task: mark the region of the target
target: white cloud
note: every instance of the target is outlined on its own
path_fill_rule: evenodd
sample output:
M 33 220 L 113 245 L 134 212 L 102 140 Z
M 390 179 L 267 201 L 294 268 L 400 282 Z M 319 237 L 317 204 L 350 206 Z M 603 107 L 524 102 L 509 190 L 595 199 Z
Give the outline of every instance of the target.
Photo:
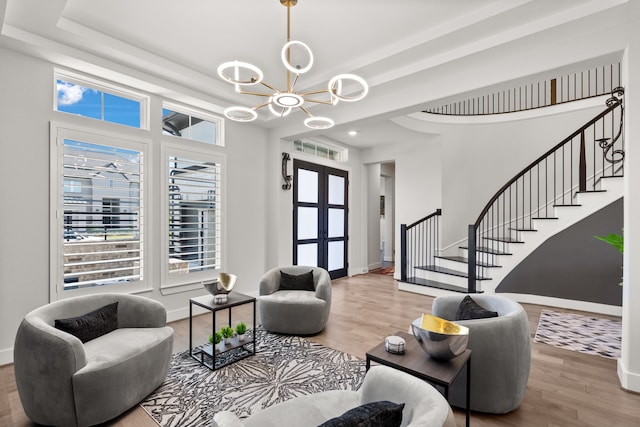
M 59 81 L 57 84 L 58 105 L 72 105 L 82 100 L 83 94 L 87 89 L 81 86 L 76 85 L 72 83 Z

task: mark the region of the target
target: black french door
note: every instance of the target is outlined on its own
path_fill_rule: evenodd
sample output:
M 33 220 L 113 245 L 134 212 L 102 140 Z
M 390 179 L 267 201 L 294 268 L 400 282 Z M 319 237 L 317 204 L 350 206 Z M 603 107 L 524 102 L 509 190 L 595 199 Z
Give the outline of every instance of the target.
M 347 276 L 348 220 L 348 172 L 341 170 L 294 159 L 293 192 L 293 264 L 317 266 L 325 269 L 329 272 L 332 279 Z

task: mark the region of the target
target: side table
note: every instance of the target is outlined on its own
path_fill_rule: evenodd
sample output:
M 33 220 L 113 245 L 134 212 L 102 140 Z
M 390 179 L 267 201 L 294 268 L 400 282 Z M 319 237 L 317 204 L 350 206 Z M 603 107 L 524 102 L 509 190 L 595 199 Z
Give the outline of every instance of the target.
M 420 346 L 415 337 L 405 332 L 396 332 L 394 335 L 404 338 L 406 342 L 404 354 L 394 354 L 386 351 L 384 341 L 373 348 L 366 353 L 366 369 L 368 370 L 372 361 L 384 365 L 392 367 L 444 388 L 444 396 L 448 401 L 449 387 L 466 365 L 467 372 L 466 395 L 466 426 L 468 427 L 470 422 L 470 404 L 471 350 L 467 349 L 464 353 L 450 360 L 439 360 L 431 358 Z
M 189 314 L 189 350 L 191 357 L 210 369 L 215 370 L 249 356 L 255 355 L 257 342 L 256 333 L 256 298 L 236 292 L 229 293 L 227 302 L 222 304 L 215 304 L 212 295 L 207 295 L 190 299 Z M 193 345 L 193 306 L 195 305 L 211 311 L 212 315 L 212 333 L 215 334 L 216 328 L 216 312 L 223 310 L 228 310 L 228 325 L 232 326 L 232 308 L 246 304 L 253 304 L 253 328 L 251 334 L 251 339 L 240 342 L 237 337 L 232 338 L 231 344 L 227 345 L 225 350 L 221 351 L 217 349 L 215 344 L 210 344 L 206 343 L 195 347 Z

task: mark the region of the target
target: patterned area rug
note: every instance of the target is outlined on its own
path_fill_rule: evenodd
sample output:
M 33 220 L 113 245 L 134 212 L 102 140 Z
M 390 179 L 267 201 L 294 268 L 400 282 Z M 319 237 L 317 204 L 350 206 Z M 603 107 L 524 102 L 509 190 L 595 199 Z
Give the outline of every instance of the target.
M 620 358 L 621 332 L 621 322 L 613 320 L 568 313 L 562 313 L 542 309 L 534 341 L 574 351 L 615 359 Z
M 215 371 L 209 370 L 190 357 L 188 351 L 173 354 L 167 379 L 158 389 L 139 404 L 161 427 L 186 426 L 209 426 L 215 413 L 222 410 L 230 410 L 243 418 L 267 407 L 295 397 L 324 391 L 342 389 L 355 390 L 360 386 L 365 374 L 365 361 L 350 355 L 295 336 L 283 336 L 267 332 L 257 327 L 257 354 Z

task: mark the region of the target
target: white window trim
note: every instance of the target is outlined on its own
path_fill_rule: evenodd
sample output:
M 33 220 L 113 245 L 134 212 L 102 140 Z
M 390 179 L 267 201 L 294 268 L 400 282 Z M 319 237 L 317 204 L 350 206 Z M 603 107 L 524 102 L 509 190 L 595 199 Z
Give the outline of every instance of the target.
M 161 248 L 160 271 L 160 289 L 164 295 L 191 290 L 202 289 L 204 282 L 208 282 L 218 277 L 219 273 L 225 270 L 225 263 L 227 247 L 226 243 L 227 205 L 227 178 L 226 155 L 221 146 L 188 140 L 191 144 L 185 144 L 184 141 L 166 140 L 162 142 L 161 161 L 162 165 L 160 173 L 162 183 L 161 196 L 161 211 L 160 218 L 162 231 L 160 241 Z M 221 230 L 221 266 L 220 270 L 210 270 L 199 272 L 194 272 L 183 275 L 170 276 L 167 259 L 169 251 L 169 238 L 168 228 L 169 218 L 168 213 L 169 197 L 167 189 L 169 178 L 169 174 L 166 162 L 169 155 L 177 155 L 205 160 L 217 163 L 221 165 L 222 193 L 222 207 L 220 212 Z
M 121 86 L 115 85 L 104 81 L 80 74 L 55 68 L 54 71 L 53 92 L 54 90 L 53 103 L 54 101 L 53 110 L 58 112 L 57 80 L 61 80 L 99 91 L 105 92 L 110 94 L 140 102 L 140 130 L 149 130 L 149 111 L 150 97 L 139 92 L 126 89 Z M 108 123 L 114 123 L 92 118 L 85 117 L 85 118 Z M 123 127 L 123 124 L 115 123 Z M 136 129 L 134 126 L 130 128 Z
M 152 290 L 149 279 L 153 263 L 149 263 L 149 258 L 152 236 L 147 220 L 143 219 L 144 223 L 141 227 L 142 242 L 141 251 L 144 271 L 142 280 L 133 282 L 104 286 L 73 289 L 64 289 L 64 282 L 62 278 L 64 263 L 62 255 L 63 251 L 63 241 L 58 237 L 63 225 L 64 209 L 60 192 L 63 187 L 63 169 L 64 139 L 70 139 L 105 145 L 120 146 L 142 152 L 144 160 L 142 171 L 144 179 L 141 190 L 142 194 L 141 202 L 144 210 L 149 213 L 149 159 L 149 145 L 151 141 L 110 132 L 106 132 L 90 128 L 85 128 L 52 121 L 50 125 L 50 144 L 51 149 L 50 164 L 50 302 L 82 295 L 101 293 L 138 293 Z
M 221 117 L 208 112 L 191 107 L 187 107 L 170 101 L 162 101 L 162 110 L 167 109 L 176 112 L 202 119 L 216 123 L 216 134 L 215 136 L 216 144 L 212 144 L 187 138 L 171 135 L 162 135 L 165 137 L 179 139 L 186 141 L 193 141 L 215 147 L 224 147 L 225 143 L 223 136 L 224 134 L 224 126 L 225 120 Z

